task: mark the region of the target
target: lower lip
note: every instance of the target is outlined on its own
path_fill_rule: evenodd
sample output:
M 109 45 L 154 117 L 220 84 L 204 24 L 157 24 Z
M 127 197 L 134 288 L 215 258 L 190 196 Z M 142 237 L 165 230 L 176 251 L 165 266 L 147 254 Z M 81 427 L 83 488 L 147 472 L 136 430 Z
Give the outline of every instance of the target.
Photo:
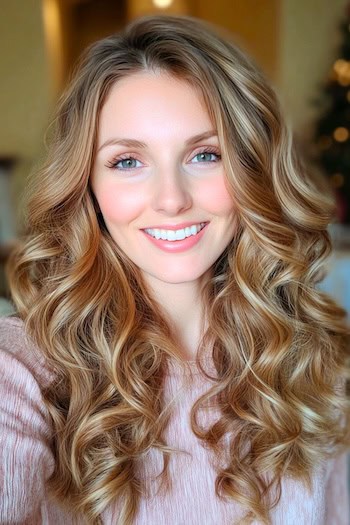
M 190 249 L 196 245 L 201 239 L 205 233 L 207 225 L 207 223 L 198 234 L 192 235 L 182 240 L 174 241 L 168 241 L 152 237 L 142 230 L 142 232 L 150 242 L 152 242 L 155 246 L 164 251 L 170 253 L 178 253 L 183 252 Z

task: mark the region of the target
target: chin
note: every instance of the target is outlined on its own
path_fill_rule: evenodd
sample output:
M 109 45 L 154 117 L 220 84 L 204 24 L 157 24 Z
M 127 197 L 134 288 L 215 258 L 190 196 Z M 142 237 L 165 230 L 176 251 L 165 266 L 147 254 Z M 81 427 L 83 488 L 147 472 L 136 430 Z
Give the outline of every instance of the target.
M 191 271 L 159 272 L 146 272 L 154 278 L 165 283 L 172 284 L 180 284 L 190 282 L 199 281 L 206 272 L 205 271 L 201 272 L 195 272 Z

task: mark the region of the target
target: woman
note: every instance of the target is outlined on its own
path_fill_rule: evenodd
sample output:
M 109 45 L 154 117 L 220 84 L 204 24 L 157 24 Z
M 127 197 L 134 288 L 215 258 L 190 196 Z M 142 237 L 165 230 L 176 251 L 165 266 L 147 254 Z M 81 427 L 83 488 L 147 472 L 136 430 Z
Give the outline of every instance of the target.
M 11 260 L 10 281 L 18 317 L 2 321 L 1 332 L 2 475 L 1 523 L 212 524 L 254 523 L 295 524 L 344 524 L 348 522 L 344 452 L 349 443 L 347 427 L 348 406 L 344 393 L 346 346 L 345 312 L 315 288 L 331 246 L 326 229 L 333 212 L 332 201 L 320 194 L 299 163 L 273 91 L 243 53 L 207 25 L 188 17 L 151 17 L 135 21 L 121 33 L 92 45 L 61 101 L 46 163 L 32 183 L 28 206 L 28 235 Z

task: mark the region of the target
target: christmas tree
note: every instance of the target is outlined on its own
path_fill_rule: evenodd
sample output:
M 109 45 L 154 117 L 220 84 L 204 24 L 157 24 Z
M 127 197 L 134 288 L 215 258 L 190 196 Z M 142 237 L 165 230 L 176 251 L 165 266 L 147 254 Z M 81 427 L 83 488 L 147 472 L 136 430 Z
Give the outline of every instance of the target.
M 316 126 L 315 133 L 315 140 L 318 160 L 322 169 L 329 178 L 336 195 L 339 222 L 350 224 L 350 5 L 348 5 L 345 19 L 340 27 L 342 41 L 338 54 L 324 88 L 325 108 L 323 113 Z

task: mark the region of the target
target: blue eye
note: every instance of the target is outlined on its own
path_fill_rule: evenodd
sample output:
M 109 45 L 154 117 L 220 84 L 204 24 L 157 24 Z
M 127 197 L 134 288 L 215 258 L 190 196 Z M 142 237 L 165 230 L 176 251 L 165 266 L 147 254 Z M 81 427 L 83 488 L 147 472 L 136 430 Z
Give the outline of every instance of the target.
M 195 155 L 192 159 L 192 162 L 196 163 L 207 162 L 217 162 L 222 157 L 216 153 L 204 151 Z
M 127 157 L 129 158 L 121 159 L 113 163 L 113 167 L 117 168 L 118 169 L 123 169 L 125 170 L 137 168 L 141 166 L 142 165 L 139 161 L 132 157 Z
M 109 168 L 113 168 L 119 170 L 130 170 L 138 168 L 143 164 L 138 160 L 133 157 L 126 157 L 123 159 L 115 159 L 108 163 L 107 166 Z

